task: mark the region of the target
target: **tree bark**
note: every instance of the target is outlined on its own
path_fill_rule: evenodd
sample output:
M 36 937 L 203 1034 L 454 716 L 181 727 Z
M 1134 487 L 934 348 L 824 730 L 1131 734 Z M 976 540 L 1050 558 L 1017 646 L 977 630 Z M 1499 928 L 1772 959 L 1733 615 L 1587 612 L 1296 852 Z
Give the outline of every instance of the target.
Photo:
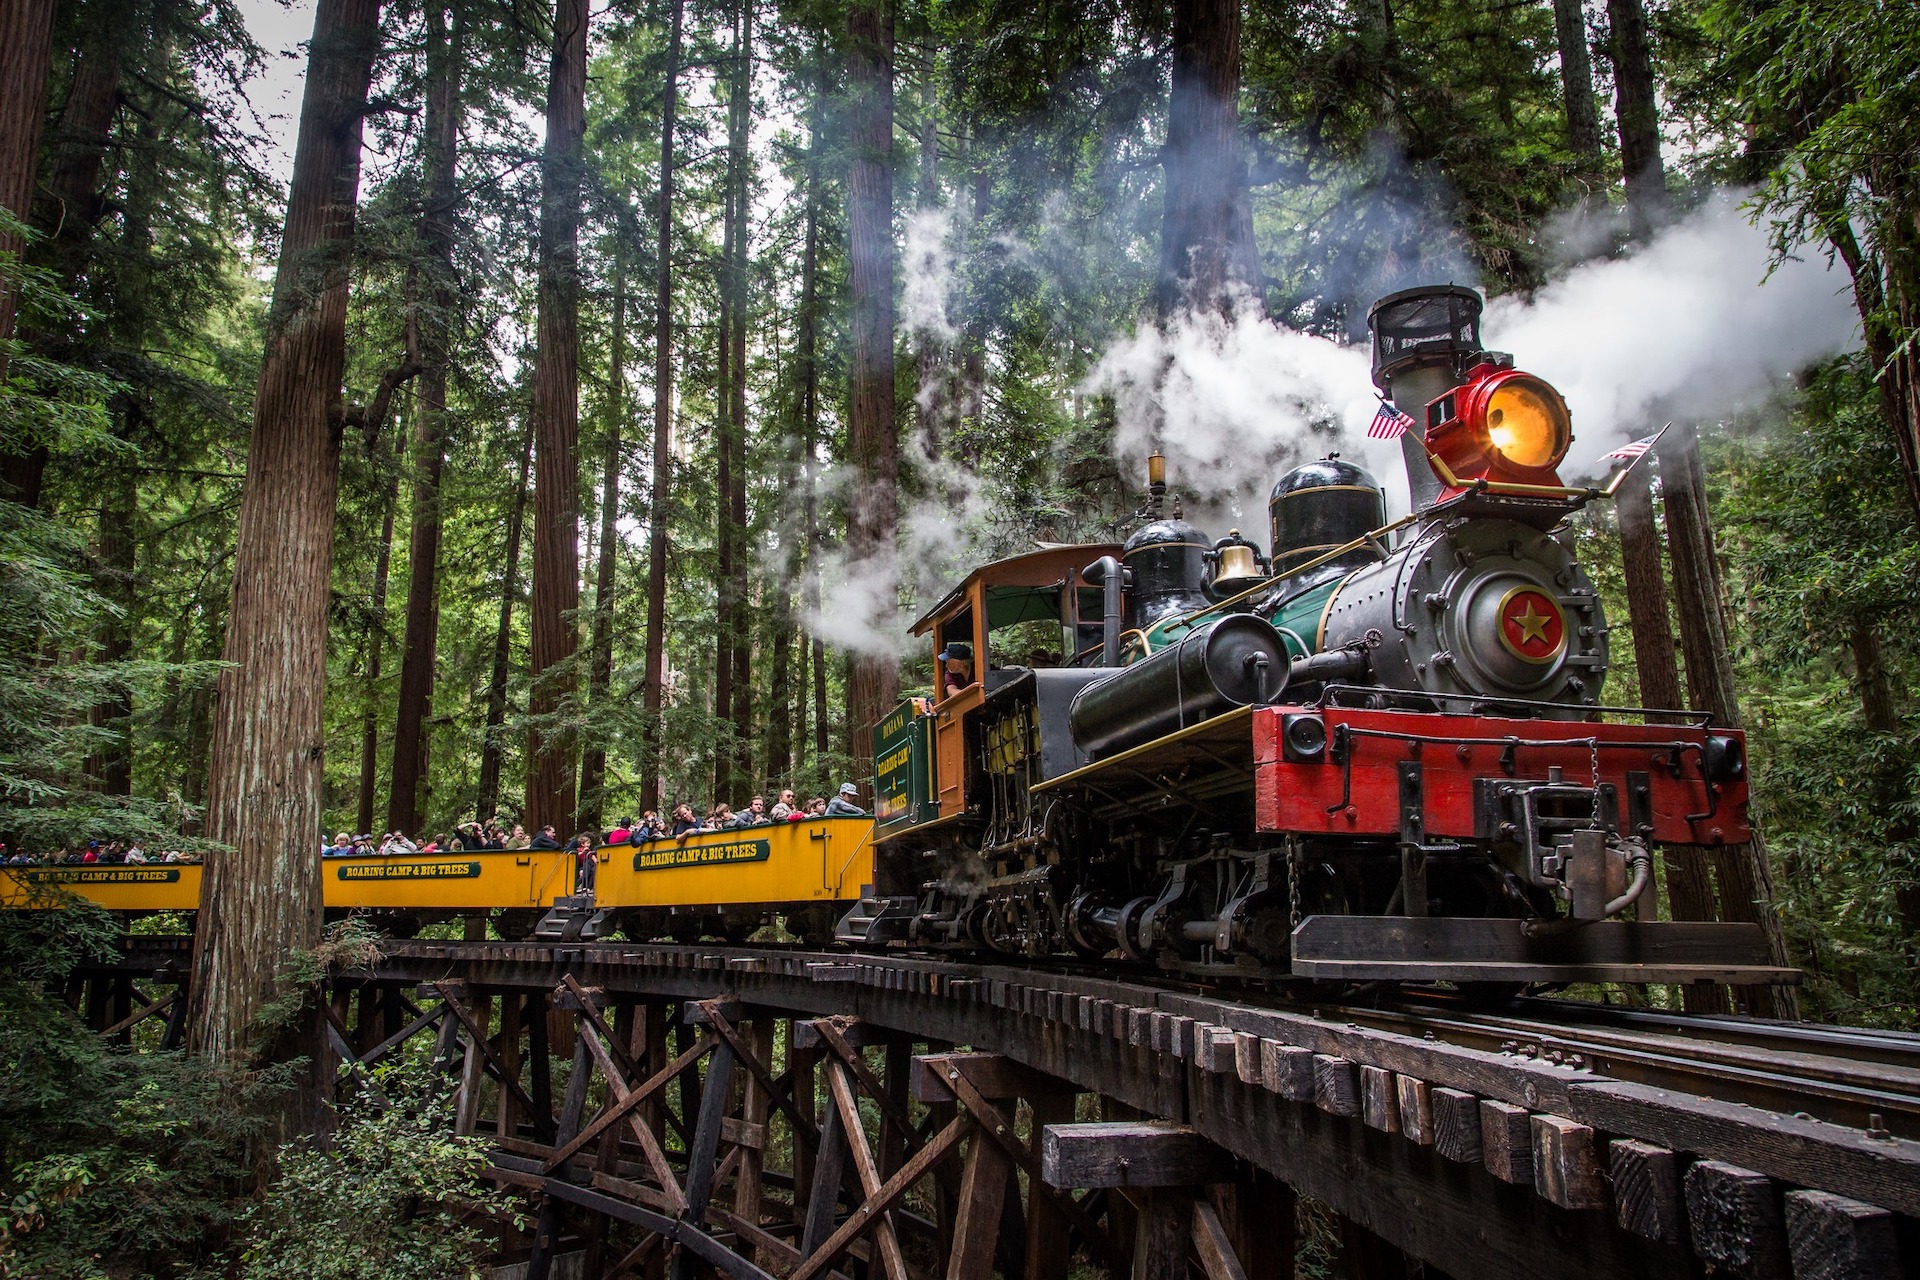
M 285 224 L 255 401 L 245 486 L 235 536 L 235 570 L 211 752 L 209 831 L 227 847 L 208 855 L 197 927 L 187 1040 L 190 1053 L 238 1064 L 265 1054 L 307 1057 L 309 1087 L 295 1091 L 289 1120 L 297 1126 L 313 1119 L 333 1072 L 321 1021 L 305 1011 L 277 1029 L 256 1024 L 280 988 L 280 976 L 291 952 L 319 944 L 322 912 L 317 849 L 321 818 L 327 623 L 338 470 L 346 315 L 365 107 L 379 35 L 379 0 L 320 0 L 316 14 Z
M 893 248 L 893 29 L 891 8 L 883 1 L 854 4 L 849 11 L 849 141 L 852 157 L 848 186 L 848 227 L 851 340 L 849 452 L 858 485 L 849 504 L 848 547 L 854 565 L 881 584 L 876 597 L 891 602 L 898 589 L 894 542 L 897 518 L 898 426 L 895 415 Z M 848 755 L 857 762 L 871 754 L 864 735 L 898 700 L 899 665 L 888 656 L 861 654 L 851 660 L 848 706 Z
M 518 591 L 518 576 L 533 445 L 531 422 L 521 442 L 513 499 L 509 509 L 503 558 L 504 568 L 486 704 L 477 792 L 476 819 L 485 822 L 496 815 L 499 803 L 502 756 L 501 732 L 505 718 L 511 650 L 513 608 Z
M 732 493 L 736 483 L 734 472 L 733 359 L 734 290 L 732 278 L 737 230 L 734 167 L 730 156 L 723 205 L 723 232 L 715 358 L 716 435 L 715 454 L 716 635 L 713 713 L 716 721 L 730 730 L 733 718 L 735 602 L 732 597 L 735 555 Z M 731 744 L 723 741 L 714 754 L 714 798 L 735 804 L 733 776 L 735 757 Z
M 419 406 L 415 421 L 408 590 L 387 819 L 388 825 L 411 833 L 423 829 L 421 790 L 428 776 L 428 722 L 436 663 L 438 613 L 437 572 L 442 526 L 440 487 L 445 455 L 447 390 L 453 310 L 457 305 L 455 266 L 458 144 L 462 118 L 461 89 L 463 14 L 437 0 L 426 7 L 426 110 L 423 134 L 425 201 L 419 229 L 422 268 L 428 275 L 425 312 L 418 321 L 421 362 Z
M 102 595 L 117 606 L 117 611 L 106 619 L 101 628 L 99 659 L 110 668 L 124 662 L 132 655 L 136 576 L 134 520 L 138 499 L 135 471 L 130 467 L 117 467 L 108 482 L 112 489 L 100 512 L 99 587 Z M 131 796 L 132 752 L 132 696 L 123 683 L 112 689 L 93 709 L 93 725 L 115 736 L 101 745 L 89 768 L 104 795 L 118 797 Z
M 1709 712 L 1718 724 L 1738 729 L 1742 723 L 1723 613 L 1697 436 L 1691 424 L 1680 421 L 1662 435 L 1658 446 L 1668 538 L 1688 687 L 1694 709 Z M 1775 892 L 1762 834 L 1756 821 L 1750 842 L 1714 846 L 1709 850 L 1716 874 L 1723 918 L 1761 924 L 1775 965 L 1788 963 L 1784 932 L 1774 903 Z M 1740 988 L 1752 1010 L 1765 1016 L 1797 1017 L 1797 1003 L 1790 987 Z
M 1901 722 L 1892 684 L 1889 677 L 1880 640 L 1874 629 L 1868 624 L 1856 622 L 1849 628 L 1848 641 L 1854 663 L 1864 722 L 1870 731 L 1878 733 L 1891 733 L 1900 730 Z
M 555 0 L 553 50 L 548 90 L 546 139 L 543 153 L 536 366 L 534 371 L 533 414 L 535 443 L 534 554 L 530 611 L 530 689 L 526 805 L 529 829 L 551 824 L 564 836 L 574 828 L 575 778 L 570 738 L 553 723 L 574 690 L 572 662 L 578 642 L 575 614 L 579 603 L 578 490 L 578 226 L 580 218 L 588 10 L 586 0 Z
M 1598 175 L 1602 163 L 1601 142 L 1584 8 L 1580 0 L 1554 0 L 1553 5 L 1566 119 L 1568 147 L 1580 161 L 1582 176 L 1590 180 Z
M 642 771 L 642 808 L 659 809 L 661 801 L 661 761 L 666 661 L 666 597 L 671 509 L 673 391 L 672 224 L 676 115 L 685 0 L 672 0 L 667 58 L 664 75 L 660 180 L 657 219 L 657 282 L 655 304 L 654 426 L 651 477 L 646 653 L 643 704 L 645 714 Z
M 807 619 L 817 618 L 820 611 L 817 446 L 820 438 L 818 332 L 820 302 L 818 284 L 822 147 L 821 132 L 826 96 L 825 67 L 817 66 L 810 120 L 806 170 L 805 223 L 798 340 L 801 375 L 800 433 L 804 468 L 803 533 L 806 562 L 802 584 L 802 612 Z M 812 678 L 813 768 L 821 769 L 828 753 L 829 736 L 824 642 L 810 636 L 808 667 Z
M 730 164 L 734 203 L 733 256 L 728 275 L 731 292 L 731 412 L 732 482 L 728 517 L 733 551 L 732 571 L 723 597 L 729 605 L 728 635 L 731 664 L 733 773 L 740 784 L 753 787 L 751 662 L 753 650 L 748 577 L 747 375 L 746 340 L 749 315 L 749 257 L 751 192 L 750 135 L 753 72 L 752 39 L 755 0 L 741 0 L 740 37 L 730 111 Z
M 361 719 L 361 762 L 358 778 L 356 822 L 358 833 L 371 833 L 376 796 L 380 709 L 380 685 L 387 634 L 386 627 L 392 547 L 398 484 L 396 475 L 383 496 L 381 533 L 377 549 L 364 636 L 364 688 Z
M 1640 706 L 1676 709 L 1683 707 L 1659 538 L 1655 523 L 1647 465 L 1641 464 L 1626 479 L 1616 497 L 1630 625 L 1640 683 Z M 1662 851 L 1671 919 L 1685 921 L 1712 921 L 1720 918 L 1704 849 L 1694 845 L 1668 845 Z M 1683 1003 L 1690 1012 L 1725 1012 L 1725 989 L 1708 984 L 1686 984 L 1681 987 Z
M 1861 316 L 1864 342 L 1884 414 L 1895 444 L 1908 498 L 1916 513 L 1920 515 L 1920 357 L 1912 343 L 1902 341 L 1902 327 L 1894 322 L 1902 307 L 1889 305 L 1882 277 L 1882 255 L 1865 253 L 1844 210 L 1829 210 L 1822 221 L 1829 242 L 1850 272 L 1857 312 Z
M 23 226 L 29 218 L 42 130 L 55 5 L 53 0 L 0 0 L 0 208 Z M 37 506 L 44 449 L 28 441 L 0 441 L 0 495 L 23 505 Z M 17 300 L 10 273 L 0 274 L 0 383 L 7 377 L 7 345 L 14 335 Z M 25 243 L 17 233 L 0 227 L 0 254 L 19 261 Z
M 599 540 L 589 671 L 588 706 L 590 714 L 601 711 L 609 696 L 612 669 L 613 617 L 616 584 L 622 441 L 626 410 L 625 378 L 626 334 L 625 218 L 616 223 L 613 274 L 614 301 L 608 381 L 608 416 L 602 462 Z M 580 824 L 597 831 L 602 825 L 606 753 L 603 733 L 596 727 L 582 753 L 579 792 Z
M 1660 147 L 1658 108 L 1645 9 L 1642 0 L 1608 0 L 1610 31 L 1610 54 L 1615 73 L 1616 109 L 1624 183 L 1632 234 L 1642 240 L 1666 221 L 1670 208 Z
M 1238 132 L 1241 21 L 1239 0 L 1175 0 L 1173 7 L 1171 84 L 1166 142 L 1163 151 L 1163 211 L 1157 305 L 1162 319 L 1182 308 L 1225 311 L 1237 287 L 1257 286 L 1260 271 L 1240 223 L 1245 173 Z

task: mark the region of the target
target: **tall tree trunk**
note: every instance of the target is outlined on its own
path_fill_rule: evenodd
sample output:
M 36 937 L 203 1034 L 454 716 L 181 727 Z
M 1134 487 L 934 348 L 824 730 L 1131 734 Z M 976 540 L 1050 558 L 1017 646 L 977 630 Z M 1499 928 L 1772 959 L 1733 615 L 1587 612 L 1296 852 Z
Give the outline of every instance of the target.
M 850 7 L 847 79 L 852 93 L 848 125 L 852 159 L 848 185 L 848 237 L 851 340 L 849 450 L 858 486 L 849 505 L 848 548 L 854 563 L 881 585 L 876 598 L 891 603 L 896 593 L 898 572 L 894 547 L 897 513 L 898 427 L 895 415 L 893 251 L 893 24 L 889 0 Z M 865 734 L 892 707 L 898 696 L 899 666 L 890 656 L 862 654 L 851 660 L 848 707 L 848 755 L 858 762 L 871 754 Z
M 530 614 L 530 720 L 526 782 L 527 823 L 533 830 L 550 823 L 564 836 L 574 827 L 575 778 L 570 739 L 551 725 L 573 690 L 572 660 L 577 648 L 578 572 L 578 298 L 580 283 L 577 237 L 580 214 L 588 10 L 587 0 L 555 0 L 553 49 L 547 101 L 547 131 L 543 155 L 538 302 L 538 351 L 534 373 L 533 415 L 536 443 L 534 552 Z
M 364 665 L 365 683 L 361 720 L 361 764 L 359 772 L 356 821 L 358 833 L 372 832 L 378 771 L 377 760 L 381 703 L 380 686 L 387 635 L 387 609 L 398 484 L 397 472 L 389 484 L 382 503 L 382 528 L 377 550 L 364 639 Z
M 422 268 L 428 275 L 425 312 L 418 321 L 421 361 L 420 396 L 413 443 L 413 477 L 408 590 L 387 820 L 389 826 L 412 832 L 420 830 L 424 820 L 421 790 L 428 775 L 428 722 L 436 664 L 438 612 L 437 572 L 442 526 L 440 487 L 445 455 L 447 390 L 453 311 L 457 304 L 455 265 L 458 142 L 462 119 L 461 78 L 464 21 L 461 9 L 435 0 L 427 5 L 427 90 L 423 142 L 426 196 L 419 229 Z
M 1640 681 L 1640 706 L 1679 710 L 1683 705 L 1658 532 L 1655 523 L 1647 465 L 1640 465 L 1625 479 L 1616 501 L 1622 545 L 1622 558 L 1635 658 Z M 1719 918 L 1706 852 L 1697 845 L 1668 845 L 1662 851 L 1670 913 L 1673 920 L 1711 921 Z M 1696 982 L 1681 986 L 1683 1003 L 1690 1012 L 1725 1012 L 1725 988 Z
M 657 218 L 657 282 L 655 306 L 655 337 L 654 424 L 651 473 L 649 557 L 642 777 L 642 807 L 657 810 L 661 804 L 662 720 L 666 671 L 665 614 L 671 505 L 673 392 L 672 225 L 676 114 L 685 0 L 672 0 L 667 59 L 664 75 L 660 183 Z
M 592 627 L 588 695 L 589 713 L 601 712 L 609 697 L 612 669 L 613 617 L 616 583 L 622 442 L 626 410 L 626 333 L 625 218 L 616 222 L 613 274 L 614 303 L 608 383 L 608 406 L 602 466 L 598 557 Z M 596 830 L 602 826 L 606 753 L 603 734 L 596 728 L 583 750 L 579 789 L 580 824 Z
M 1610 31 L 1609 49 L 1615 72 L 1616 106 L 1623 176 L 1632 232 L 1636 238 L 1644 238 L 1666 221 L 1670 208 L 1660 147 L 1658 106 L 1643 0 L 1608 0 Z
M 127 660 L 133 651 L 132 634 L 136 579 L 134 517 L 137 506 L 136 472 L 130 467 L 117 467 L 109 482 L 111 490 L 100 514 L 99 576 L 101 593 L 118 607 L 101 625 L 99 661 L 112 667 Z M 104 795 L 119 797 L 131 796 L 132 748 L 132 699 L 130 689 L 122 683 L 109 691 L 93 709 L 93 724 L 115 736 L 102 744 L 89 767 Z
M 211 750 L 209 833 L 226 847 L 208 855 L 195 946 L 187 1040 L 189 1052 L 229 1062 L 296 1054 L 308 1058 L 308 1083 L 293 1092 L 290 1121 L 299 1126 L 312 1121 L 334 1071 L 321 1019 L 303 1011 L 275 1030 L 255 1022 L 278 993 L 289 954 L 320 942 L 322 905 L 316 848 L 321 822 L 328 601 L 337 490 L 346 315 L 365 108 L 379 33 L 379 0 L 320 0 L 317 8 L 284 230 L 254 408 L 246 481 L 235 534 L 234 579 Z
M 949 430 L 948 417 L 953 399 L 947 345 L 931 328 L 924 328 L 917 334 L 915 414 L 920 447 L 937 459 Z M 919 89 L 921 116 L 918 143 L 918 207 L 924 211 L 940 204 L 938 119 L 937 51 L 930 45 L 922 49 L 923 69 Z
M 733 547 L 733 565 L 725 596 L 729 606 L 729 651 L 731 660 L 733 773 L 739 784 L 752 787 L 752 637 L 748 575 L 747 375 L 746 339 L 749 316 L 749 257 L 751 196 L 750 139 L 753 70 L 752 41 L 755 0 L 741 0 L 740 36 L 730 111 L 730 184 L 734 191 L 734 234 L 728 280 L 731 292 L 731 412 L 732 481 L 728 519 Z
M 1580 0 L 1554 0 L 1553 4 L 1566 119 L 1568 147 L 1580 161 L 1582 177 L 1592 180 L 1601 168 L 1601 143 L 1584 7 Z
M 1920 515 L 1920 351 L 1902 336 L 1907 332 L 1901 313 L 1912 310 L 1912 306 L 1890 305 L 1882 276 L 1884 255 L 1864 251 L 1844 210 L 1833 210 L 1823 218 L 1823 228 L 1834 249 L 1850 272 L 1857 312 L 1861 316 L 1864 342 L 1885 418 L 1896 447 L 1908 498 L 1916 513 Z
M 1869 624 L 1856 622 L 1849 628 L 1848 641 L 1855 668 L 1864 721 L 1870 731 L 1878 733 L 1898 732 L 1901 724 L 1892 684 L 1889 678 L 1879 637 Z
M 1259 271 L 1239 223 L 1245 176 L 1238 132 L 1241 21 L 1239 0 L 1175 0 L 1173 7 L 1172 72 L 1166 140 L 1162 158 L 1164 180 L 1160 267 L 1156 301 L 1162 318 L 1179 309 L 1220 310 L 1228 306 L 1234 286 L 1258 284 Z
M 0 0 L 0 209 L 23 226 L 29 218 L 42 130 L 55 5 L 53 0 Z M 26 506 L 37 506 L 45 450 L 30 441 L 0 439 L 0 495 Z M 14 334 L 17 304 L 11 273 L 0 273 L 0 383 L 7 377 L 7 347 Z M 24 242 L 17 233 L 0 227 L 0 253 L 18 262 Z
M 503 576 L 486 703 L 477 793 L 476 816 L 483 823 L 496 815 L 499 803 L 502 756 L 501 732 L 504 725 L 511 651 L 512 615 L 518 588 L 518 576 L 534 436 L 530 423 L 521 443 L 514 494 L 509 510 L 503 559 Z
M 716 631 L 713 713 L 717 722 L 731 728 L 733 717 L 733 661 L 735 608 L 732 598 L 735 556 L 732 493 L 734 487 L 733 342 L 734 293 L 730 280 L 734 256 L 736 192 L 731 182 L 732 164 L 724 200 L 718 324 L 716 330 L 716 492 L 715 513 L 716 577 Z M 734 751 L 725 743 L 714 754 L 714 794 L 717 800 L 734 803 Z
M 1709 712 L 1719 724 L 1737 729 L 1742 723 L 1724 618 L 1697 435 L 1690 423 L 1682 421 L 1664 433 L 1657 446 L 1663 484 L 1663 500 L 1688 688 L 1694 709 Z M 1751 841 L 1713 846 L 1709 851 L 1719 885 L 1720 906 L 1725 919 L 1761 924 L 1775 965 L 1789 962 L 1762 832 L 1755 822 Z M 1765 1016 L 1796 1018 L 1798 1006 L 1791 987 L 1752 987 L 1739 989 L 1750 1010 Z
M 817 619 L 821 605 L 818 571 L 819 545 L 817 490 L 817 447 L 820 435 L 818 338 L 819 300 L 818 279 L 822 150 L 821 133 L 827 91 L 825 61 L 817 59 L 809 120 L 804 219 L 804 239 L 798 324 L 798 357 L 801 385 L 798 435 L 804 482 L 802 542 L 806 560 L 801 581 L 802 617 Z M 810 719 L 813 726 L 812 757 L 814 769 L 822 768 L 828 748 L 824 643 L 816 637 L 809 637 L 809 660 L 802 665 L 813 677 L 810 691 L 803 682 L 802 700 L 812 693 L 812 715 L 800 714 L 802 726 Z

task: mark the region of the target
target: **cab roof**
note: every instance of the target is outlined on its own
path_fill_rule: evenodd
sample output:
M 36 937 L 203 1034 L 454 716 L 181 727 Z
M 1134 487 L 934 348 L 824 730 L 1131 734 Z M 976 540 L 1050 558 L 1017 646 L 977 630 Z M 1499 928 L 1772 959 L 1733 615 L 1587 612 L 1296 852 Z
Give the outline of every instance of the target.
M 1073 579 L 1084 566 L 1103 556 L 1118 556 L 1122 548 L 1119 543 L 1057 545 L 990 563 L 977 568 L 913 623 L 912 635 L 924 635 L 935 623 L 972 606 L 976 588 L 984 595 L 988 630 L 1022 621 L 1059 618 L 1057 598 L 1049 595 Z

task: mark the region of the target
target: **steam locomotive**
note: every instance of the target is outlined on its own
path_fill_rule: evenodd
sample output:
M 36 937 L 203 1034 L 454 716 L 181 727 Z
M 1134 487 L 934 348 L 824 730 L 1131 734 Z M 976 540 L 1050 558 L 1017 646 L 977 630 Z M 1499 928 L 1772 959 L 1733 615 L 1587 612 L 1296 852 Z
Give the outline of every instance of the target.
M 1400 416 L 1413 513 L 1389 522 L 1379 482 L 1336 454 L 1289 471 L 1271 489 L 1268 550 L 1235 531 L 1211 541 L 1170 498 L 1164 456 L 1151 457 L 1139 525 L 1123 543 L 1053 547 L 979 567 L 913 626 L 955 674 L 935 698 L 906 700 L 873 730 L 877 795 L 873 886 L 835 928 L 839 942 L 1039 956 L 1116 957 L 1181 973 L 1349 981 L 1441 981 L 1478 991 L 1575 982 L 1793 981 L 1793 971 L 1773 968 L 1757 925 L 1657 921 L 1652 883 L 1661 844 L 1715 845 L 1749 838 L 1744 738 L 1685 711 L 1604 706 L 1609 630 L 1595 586 L 1569 546 L 1568 516 L 1612 490 L 1564 485 L 1556 472 L 1572 440 L 1570 412 L 1556 389 L 1480 343 L 1480 295 L 1449 285 L 1390 294 L 1369 309 L 1374 382 Z

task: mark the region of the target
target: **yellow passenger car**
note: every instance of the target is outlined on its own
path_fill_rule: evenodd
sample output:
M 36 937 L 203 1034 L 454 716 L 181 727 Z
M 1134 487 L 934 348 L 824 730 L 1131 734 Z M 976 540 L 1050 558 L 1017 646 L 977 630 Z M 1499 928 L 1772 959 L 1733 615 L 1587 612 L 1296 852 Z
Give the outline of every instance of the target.
M 92 865 L 0 868 L 0 909 L 30 909 L 53 905 L 54 892 L 64 890 L 115 912 L 143 913 L 196 910 L 199 904 L 204 867 L 193 863 L 164 863 L 136 865 Z
M 691 939 L 707 933 L 740 940 L 778 915 L 792 933 L 817 944 L 830 939 L 835 920 L 855 903 L 872 879 L 873 819 L 846 817 L 777 823 L 599 849 L 594 898 L 596 908 L 613 912 L 614 924 L 630 937 L 672 936 Z
M 323 898 L 329 918 L 356 912 L 374 916 L 376 924 L 402 936 L 435 919 L 502 912 L 502 930 L 511 934 L 528 933 L 556 899 L 573 893 L 575 860 L 569 850 L 509 850 L 321 858 Z M 198 909 L 205 869 L 200 864 L 105 866 L 0 867 L 0 909 L 31 909 L 55 905 L 49 889 L 64 889 L 111 911 L 137 914 Z

